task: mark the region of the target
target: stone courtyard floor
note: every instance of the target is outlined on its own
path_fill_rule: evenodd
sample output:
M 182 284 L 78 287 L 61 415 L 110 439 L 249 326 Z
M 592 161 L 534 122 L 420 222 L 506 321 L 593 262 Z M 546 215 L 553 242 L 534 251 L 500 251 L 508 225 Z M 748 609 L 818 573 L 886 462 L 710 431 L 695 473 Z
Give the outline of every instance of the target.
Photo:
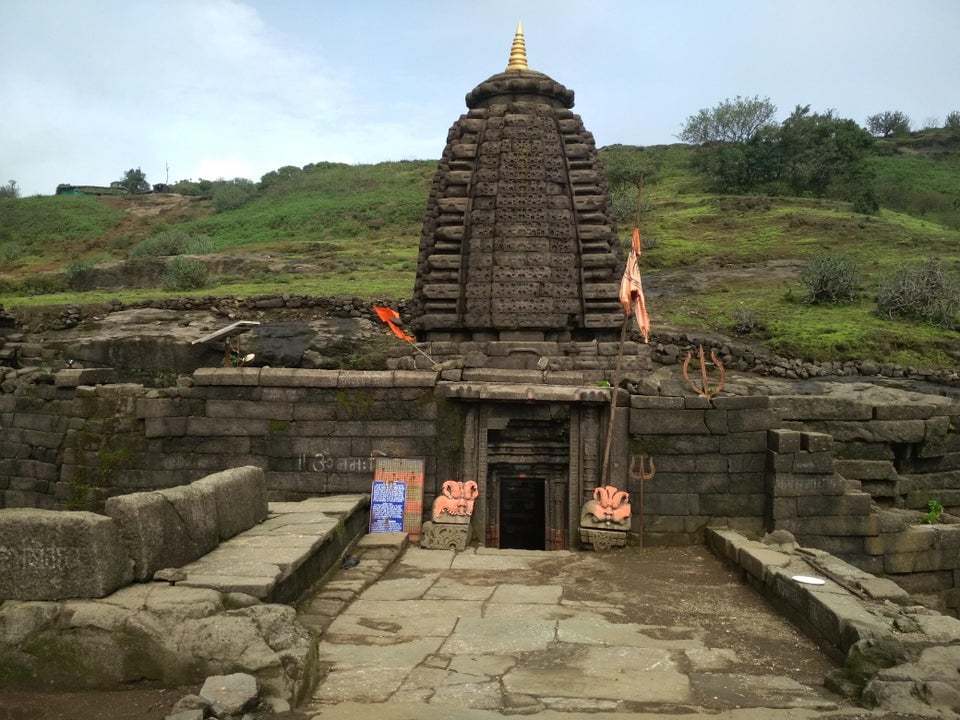
M 477 548 L 458 553 L 407 548 L 391 563 L 397 551 L 358 548 L 359 565 L 338 571 L 299 608 L 298 618 L 322 631 L 319 643 L 322 676 L 306 706 L 276 714 L 255 715 L 273 720 L 500 720 L 506 715 L 529 715 L 542 720 L 679 720 L 699 718 L 722 720 L 806 720 L 816 718 L 905 720 L 921 716 L 866 711 L 823 689 L 821 680 L 835 664 L 704 547 L 624 549 L 608 553 L 532 552 Z M 162 720 L 177 699 L 194 688 L 56 693 L 0 693 L 0 720 Z
M 315 720 L 374 718 L 378 720 L 443 719 L 478 720 L 516 713 L 544 718 L 681 718 L 685 716 L 737 719 L 846 717 L 894 718 L 857 708 L 822 688 L 823 677 L 835 664 L 703 547 L 628 549 L 609 553 L 539 552 L 477 548 L 458 553 L 410 548 L 331 622 L 320 641 L 320 662 L 325 671 L 304 713 Z M 363 572 L 363 560 L 357 568 L 338 571 L 332 586 L 350 582 L 351 572 Z

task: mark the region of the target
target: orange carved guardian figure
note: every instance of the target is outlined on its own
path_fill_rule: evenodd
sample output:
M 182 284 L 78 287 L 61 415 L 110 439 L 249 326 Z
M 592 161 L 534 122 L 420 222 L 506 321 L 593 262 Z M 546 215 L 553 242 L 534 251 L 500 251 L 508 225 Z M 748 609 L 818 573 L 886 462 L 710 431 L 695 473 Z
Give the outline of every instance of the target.
M 461 482 L 450 480 L 443 483 L 441 496 L 437 497 L 432 507 L 432 517 L 434 521 L 440 521 L 444 513 L 454 516 L 472 516 L 475 501 L 479 494 L 479 489 L 477 483 L 473 481 Z

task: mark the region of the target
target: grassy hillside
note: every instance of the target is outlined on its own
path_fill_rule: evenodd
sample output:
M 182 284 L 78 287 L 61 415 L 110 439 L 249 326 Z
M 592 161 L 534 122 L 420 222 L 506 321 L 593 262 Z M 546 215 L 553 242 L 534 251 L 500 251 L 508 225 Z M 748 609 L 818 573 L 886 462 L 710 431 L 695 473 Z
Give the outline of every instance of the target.
M 654 296 L 649 303 L 656 323 L 736 335 L 744 317 L 752 320 L 751 338 L 785 354 L 820 360 L 868 357 L 887 362 L 927 365 L 955 365 L 946 352 L 960 350 L 960 334 L 911 322 L 882 320 L 873 314 L 873 296 L 884 277 L 905 263 L 939 257 L 953 270 L 960 270 L 960 151 L 955 140 L 933 132 L 896 142 L 886 140 L 871 161 L 884 207 L 876 217 L 853 214 L 848 203 L 821 199 L 718 195 L 691 168 L 692 147 L 679 145 L 644 148 L 616 145 L 601 151 L 612 189 L 613 206 L 626 241 L 636 208 L 635 182 L 642 171 L 645 181 L 641 227 L 645 240 L 643 263 Z M 420 223 L 436 161 L 418 161 L 361 166 L 324 163 L 286 174 L 238 209 L 217 212 L 211 198 L 116 198 L 50 197 L 0 201 L 0 301 L 7 306 L 97 302 L 116 297 L 127 300 L 167 294 L 158 288 L 88 293 L 62 292 L 69 274 L 87 263 L 125 258 L 141 239 L 169 227 L 208 236 L 215 253 L 287 259 L 307 270 L 214 277 L 212 285 L 192 294 L 245 295 L 279 291 L 320 295 L 357 295 L 363 297 L 409 297 L 413 285 Z M 863 291 L 855 302 L 838 306 L 807 306 L 797 275 L 801 264 L 822 254 L 843 254 L 859 263 L 864 276 Z

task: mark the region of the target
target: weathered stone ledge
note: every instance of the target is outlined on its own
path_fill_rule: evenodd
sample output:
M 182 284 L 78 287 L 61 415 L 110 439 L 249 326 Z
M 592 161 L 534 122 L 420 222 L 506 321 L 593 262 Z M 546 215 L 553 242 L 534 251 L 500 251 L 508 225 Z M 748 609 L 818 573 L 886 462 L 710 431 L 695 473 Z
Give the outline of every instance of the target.
M 830 689 L 860 700 L 862 705 L 895 712 L 916 713 L 920 702 L 930 706 L 924 710 L 950 712 L 960 694 L 960 680 L 955 669 L 960 665 L 960 621 L 913 603 L 909 595 L 891 581 L 864 572 L 823 551 L 796 547 L 792 542 L 782 545 L 750 541 L 732 530 L 709 528 L 706 534 L 708 547 L 720 558 L 743 571 L 745 579 L 785 613 L 800 628 L 844 664 L 842 668 L 829 674 L 825 682 Z M 794 576 L 814 576 L 825 580 L 821 586 L 794 581 Z M 782 538 L 769 537 L 771 543 Z

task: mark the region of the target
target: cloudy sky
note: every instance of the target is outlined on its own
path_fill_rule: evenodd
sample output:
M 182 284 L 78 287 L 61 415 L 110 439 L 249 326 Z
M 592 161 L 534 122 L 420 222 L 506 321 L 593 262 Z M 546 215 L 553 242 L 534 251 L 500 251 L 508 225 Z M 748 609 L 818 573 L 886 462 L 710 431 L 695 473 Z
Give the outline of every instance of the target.
M 25 195 L 52 194 L 58 183 L 107 184 L 132 167 L 142 167 L 151 183 L 178 179 L 257 178 L 271 169 L 326 160 L 356 163 L 439 157 L 449 125 L 465 110 L 463 96 L 481 81 L 504 68 L 517 19 L 523 21 L 530 65 L 576 91 L 576 108 L 600 145 L 618 143 L 643 145 L 673 142 L 685 118 L 730 96 L 768 96 L 778 107 L 781 120 L 799 103 L 864 122 L 867 115 L 890 108 L 905 111 L 919 127 L 960 107 L 960 0 L 579 0 L 162 0 L 0 0 L 0 183 L 14 178 Z

